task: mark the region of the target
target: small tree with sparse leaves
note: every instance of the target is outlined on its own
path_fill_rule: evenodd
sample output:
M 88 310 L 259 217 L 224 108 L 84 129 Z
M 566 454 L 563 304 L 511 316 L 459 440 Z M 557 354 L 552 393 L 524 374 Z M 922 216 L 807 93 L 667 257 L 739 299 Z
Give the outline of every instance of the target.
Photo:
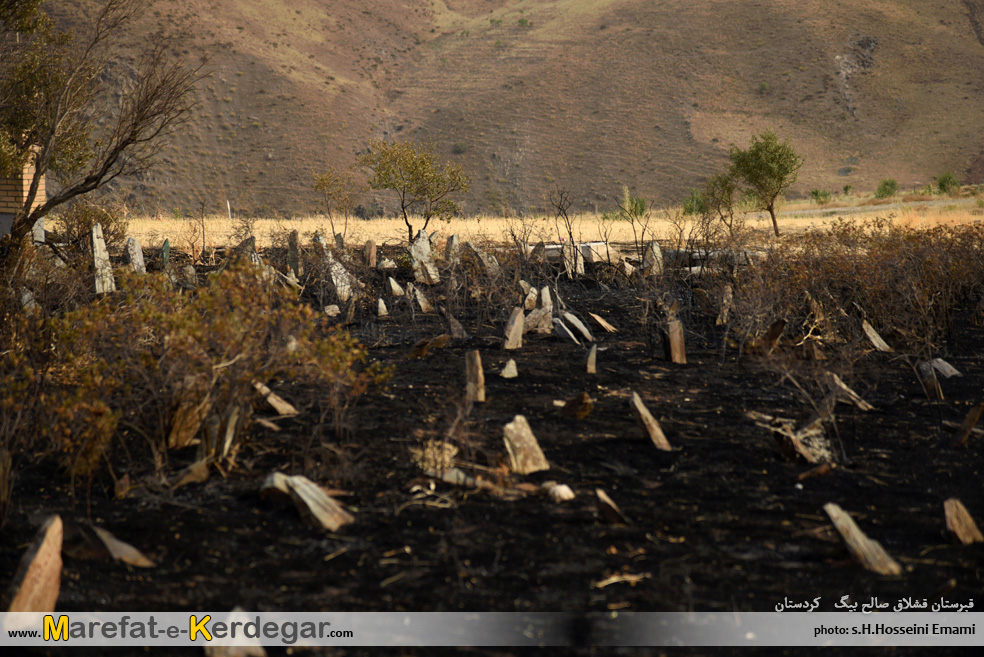
M 441 162 L 433 144 L 422 145 L 411 142 L 398 142 L 390 143 L 380 140 L 371 140 L 367 152 L 359 156 L 358 163 L 370 172 L 368 184 L 373 189 L 388 189 L 396 192 L 400 205 L 400 210 L 408 230 L 408 240 L 413 240 L 415 231 L 411 221 L 411 214 L 418 214 L 424 221 L 422 229 L 426 230 L 431 219 L 435 217 L 447 220 L 460 211 L 460 207 L 451 197 L 454 193 L 468 191 L 469 179 L 460 166 L 452 162 Z
M 780 235 L 776 215 L 776 207 L 781 197 L 797 179 L 797 174 L 803 162 L 787 141 L 780 142 L 776 134 L 771 130 L 767 130 L 759 136 L 753 136 L 750 146 L 745 150 L 733 145 L 729 151 L 729 157 L 732 163 L 731 174 L 742 183 L 746 190 L 748 197 L 752 199 L 758 209 L 769 212 L 773 224 L 775 235 Z

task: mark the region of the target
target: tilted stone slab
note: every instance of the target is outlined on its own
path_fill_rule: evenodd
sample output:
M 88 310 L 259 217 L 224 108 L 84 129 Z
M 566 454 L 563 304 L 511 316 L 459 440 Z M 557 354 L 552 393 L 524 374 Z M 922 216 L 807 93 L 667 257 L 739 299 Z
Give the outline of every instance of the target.
M 517 414 L 512 422 L 504 426 L 504 440 L 510 460 L 510 467 L 514 473 L 523 475 L 545 470 L 549 470 L 550 466 L 545 457 L 525 417 Z
M 665 436 L 659 424 L 644 404 L 641 398 L 637 393 L 633 391 L 630 404 L 639 422 L 645 430 L 655 446 L 662 451 L 672 451 L 672 448 Z
M 59 595 L 62 566 L 61 552 L 63 537 L 63 525 L 60 516 L 54 514 L 48 518 L 23 556 L 7 594 L 7 612 L 53 612 Z
M 563 340 L 571 342 L 580 346 L 580 342 L 561 319 L 555 318 L 552 320 L 555 334 Z
M 594 338 L 589 330 L 580 319 L 579 319 L 570 312 L 566 312 L 561 316 L 566 323 L 574 327 L 587 342 L 594 342 Z
M 504 348 L 509 350 L 522 348 L 522 337 L 524 330 L 524 315 L 522 307 L 515 307 L 512 312 L 506 326 Z
M 487 273 L 492 276 L 497 276 L 501 271 L 500 266 L 496 258 L 471 242 L 466 242 L 466 244 L 478 258 L 484 267 Z

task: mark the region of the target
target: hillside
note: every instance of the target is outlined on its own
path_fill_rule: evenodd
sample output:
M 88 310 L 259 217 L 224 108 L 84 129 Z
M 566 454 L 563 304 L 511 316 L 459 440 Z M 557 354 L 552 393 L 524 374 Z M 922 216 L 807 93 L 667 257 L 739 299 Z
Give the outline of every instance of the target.
M 370 137 L 433 139 L 444 154 L 462 162 L 474 180 L 464 204 L 466 213 L 543 209 L 547 191 L 562 185 L 574 191 L 581 209 L 610 209 L 622 183 L 662 204 L 674 202 L 724 164 L 729 144 L 745 145 L 751 135 L 771 126 L 791 140 L 806 160 L 795 195 L 819 189 L 873 188 L 881 178 L 895 177 L 903 187 L 924 183 L 948 168 L 966 181 L 984 182 L 984 137 L 979 130 L 984 97 L 984 0 L 942 0 L 930 5 L 918 0 L 763 0 L 737 3 L 726 0 L 453 0 L 425 2 L 295 0 L 289 4 L 264 0 L 157 0 L 144 27 L 170 29 L 179 35 L 176 52 L 192 61 L 207 54 L 211 75 L 199 87 L 196 120 L 162 153 L 160 166 L 143 179 L 123 182 L 133 201 L 147 211 L 189 210 L 203 201 L 213 212 L 229 201 L 241 211 L 290 214 L 315 211 L 317 199 L 310 188 L 312 175 L 324 162 L 347 167 Z M 53 2 L 49 6 L 64 24 L 87 3 Z

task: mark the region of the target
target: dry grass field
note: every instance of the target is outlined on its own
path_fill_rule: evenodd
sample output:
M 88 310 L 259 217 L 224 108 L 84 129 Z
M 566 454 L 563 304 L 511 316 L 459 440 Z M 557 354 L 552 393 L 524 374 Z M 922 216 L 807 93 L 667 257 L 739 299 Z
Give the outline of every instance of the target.
M 973 204 L 956 202 L 944 205 L 909 204 L 904 207 L 859 206 L 821 208 L 802 202 L 788 204 L 779 218 L 781 230 L 787 234 L 825 226 L 835 219 L 888 219 L 901 226 L 911 228 L 928 228 L 940 225 L 953 226 L 976 223 L 984 220 L 984 211 Z M 252 218 L 252 232 L 261 248 L 282 244 L 290 231 L 296 230 L 303 239 L 310 240 L 317 231 L 326 236 L 341 232 L 348 244 L 360 244 L 370 238 L 378 244 L 398 244 L 406 242 L 406 228 L 402 219 L 389 217 L 370 220 L 335 218 L 334 228 L 326 215 L 311 215 L 288 219 Z M 429 232 L 440 232 L 444 238 L 456 234 L 463 240 L 497 243 L 512 243 L 517 241 L 555 243 L 569 238 L 566 225 L 552 217 L 542 215 L 518 218 L 483 216 L 456 218 L 449 222 L 433 220 L 428 227 Z M 634 227 L 627 221 L 606 221 L 601 214 L 589 213 L 573 215 L 572 226 L 574 238 L 579 242 L 606 241 L 619 244 L 634 244 L 653 239 L 670 246 L 693 229 L 693 220 L 681 216 L 679 207 L 653 212 L 649 221 Z M 128 233 L 147 247 L 156 248 L 167 238 L 175 249 L 188 253 L 202 251 L 202 219 L 137 216 L 129 221 Z M 237 231 L 242 231 L 243 220 L 221 215 L 208 215 L 204 220 L 204 242 L 208 250 L 238 244 Z M 751 216 L 746 219 L 746 226 L 765 241 L 771 233 L 771 224 L 767 217 Z M 422 220 L 416 218 L 411 221 L 416 229 L 422 226 Z

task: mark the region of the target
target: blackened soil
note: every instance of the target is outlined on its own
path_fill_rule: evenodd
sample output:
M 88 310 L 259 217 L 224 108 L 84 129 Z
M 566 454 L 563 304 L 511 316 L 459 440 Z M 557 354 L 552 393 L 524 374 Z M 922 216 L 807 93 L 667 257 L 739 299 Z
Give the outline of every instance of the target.
M 966 447 L 947 447 L 952 432 L 941 420 L 958 421 L 982 398 L 984 336 L 978 327 L 959 325 L 948 359 L 964 376 L 942 381 L 946 401 L 929 403 L 905 358 L 872 352 L 854 363 L 804 363 L 787 354 L 742 358 L 720 348 L 720 332 L 709 325 L 688 333 L 688 364 L 675 366 L 651 351 L 641 320 L 640 301 L 631 294 L 572 287 L 565 301 L 582 318 L 595 311 L 619 329 L 611 335 L 592 324 L 599 343 L 597 375 L 585 374 L 586 349 L 551 337 L 528 334 L 520 351 L 502 350 L 502 323 L 462 319 L 472 337 L 408 360 L 413 342 L 448 331 L 440 315 L 410 315 L 406 306 L 396 305 L 393 318 L 352 327 L 368 345 L 371 357 L 396 366 L 388 387 L 370 393 L 353 408 L 341 438 L 321 412 L 327 392 L 275 381 L 275 390 L 303 410 L 297 418 L 279 421 L 280 433 L 254 423 L 234 469 L 174 492 L 148 481 L 119 501 L 105 482 L 96 482 L 91 495 L 91 520 L 146 552 L 159 565 L 141 570 L 106 560 L 65 559 L 59 610 L 200 610 L 391 611 L 492 610 L 593 611 L 774 610 L 779 601 L 820 598 L 826 612 L 845 594 L 853 600 L 945 597 L 959 601 L 980 597 L 984 546 L 958 546 L 945 533 L 943 501 L 958 497 L 979 520 L 984 518 L 981 484 L 983 439 L 973 435 Z M 749 410 L 805 421 L 811 404 L 794 382 L 812 395 L 821 366 L 835 368 L 876 410 L 864 412 L 842 403 L 828 432 L 839 460 L 832 474 L 796 480 L 811 465 L 782 458 L 771 433 L 745 417 Z M 9 578 L 38 524 L 49 513 L 86 521 L 84 489 L 73 507 L 69 484 L 46 465 L 23 466 L 16 485 L 16 501 L 0 543 L 0 572 Z M 532 491 L 516 499 L 428 480 L 412 462 L 408 449 L 445 436 L 460 448 L 459 459 L 486 468 L 469 471 L 504 486 L 553 480 L 570 485 L 578 497 L 560 505 Z M 338 495 L 357 520 L 334 535 L 305 525 L 292 507 L 259 497 L 260 483 L 273 470 L 310 476 Z M 868 573 L 852 560 L 822 509 L 828 501 L 840 505 L 904 567 L 896 577 Z M 502 427 L 518 414 L 526 416 L 552 468 L 526 477 L 505 475 Z M 463 401 L 465 353 L 474 348 L 482 354 L 489 399 L 468 412 Z M 638 392 L 661 424 L 674 451 L 657 451 L 629 412 L 630 391 Z M 595 489 L 605 490 L 630 521 L 625 527 L 605 524 L 596 513 Z M 584 392 L 594 400 L 592 413 L 580 420 L 561 416 L 555 404 Z M 498 373 L 514 357 L 520 376 L 504 380 Z M 174 456 L 176 468 L 195 459 L 192 449 Z M 636 582 L 601 583 L 618 574 L 639 576 Z M 441 654 L 432 649 L 388 654 Z M 358 650 L 337 649 L 329 654 L 364 654 Z

